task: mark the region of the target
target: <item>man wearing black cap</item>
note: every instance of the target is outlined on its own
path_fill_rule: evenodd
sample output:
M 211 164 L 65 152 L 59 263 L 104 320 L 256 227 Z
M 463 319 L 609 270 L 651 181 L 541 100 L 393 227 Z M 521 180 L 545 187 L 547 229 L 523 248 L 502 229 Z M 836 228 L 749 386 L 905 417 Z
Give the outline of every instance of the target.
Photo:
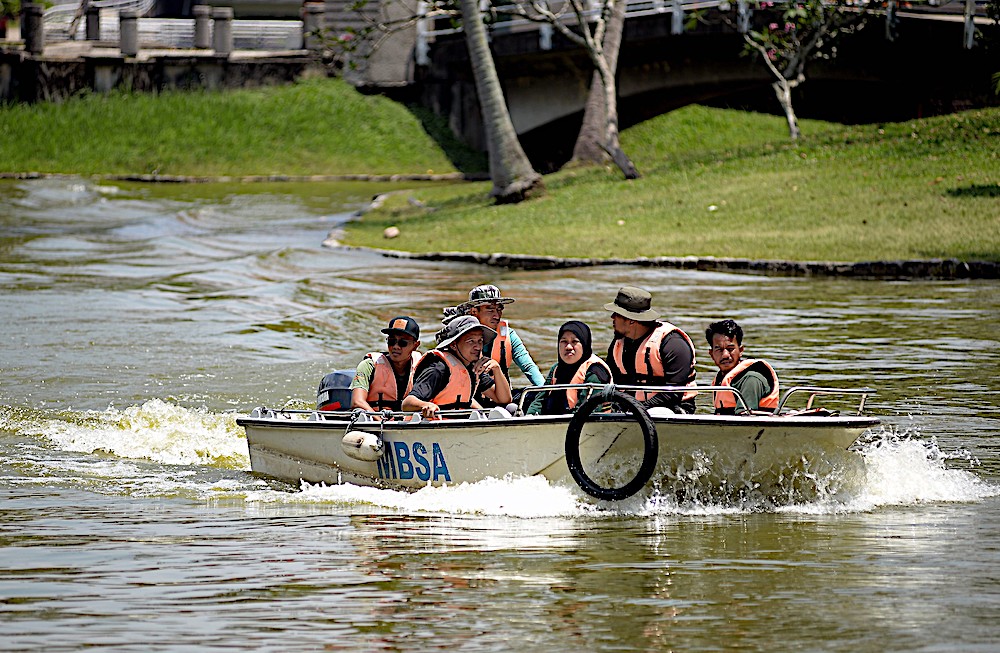
M 657 319 L 661 315 L 651 308 L 652 294 L 640 288 L 625 286 L 620 289 L 614 301 L 603 306 L 611 312 L 614 337 L 608 349 L 607 363 L 611 369 L 615 383 L 622 385 L 695 386 L 695 348 L 689 336 L 676 326 Z M 685 393 L 672 393 L 636 391 L 636 397 L 647 408 L 666 408 L 676 413 L 693 413 L 695 409 L 694 398 L 696 394 L 693 390 Z
M 387 352 L 374 352 L 367 354 L 357 367 L 351 386 L 351 408 L 358 408 L 375 413 L 381 409 L 400 410 L 402 400 L 412 387 L 413 375 L 421 356 L 416 350 L 420 345 L 419 324 L 410 316 L 399 316 L 391 320 L 387 328 L 380 330 L 386 336 Z

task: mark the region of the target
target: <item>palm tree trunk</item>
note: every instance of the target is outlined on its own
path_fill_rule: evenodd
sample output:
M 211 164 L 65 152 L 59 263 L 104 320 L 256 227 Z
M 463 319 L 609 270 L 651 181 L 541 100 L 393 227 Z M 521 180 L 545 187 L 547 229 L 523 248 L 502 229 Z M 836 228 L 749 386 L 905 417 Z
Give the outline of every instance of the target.
M 487 39 L 486 31 L 479 8 L 478 0 L 461 0 L 461 6 L 463 25 L 484 124 L 493 187 L 490 194 L 499 203 L 514 203 L 522 201 L 530 196 L 544 192 L 542 177 L 533 168 L 518 140 L 507 108 Z

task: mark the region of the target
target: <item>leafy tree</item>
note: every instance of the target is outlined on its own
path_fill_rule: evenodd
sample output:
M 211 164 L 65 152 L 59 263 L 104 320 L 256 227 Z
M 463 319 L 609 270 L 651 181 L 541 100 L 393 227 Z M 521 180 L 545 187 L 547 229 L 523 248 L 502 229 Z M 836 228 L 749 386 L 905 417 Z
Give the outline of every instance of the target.
M 840 36 L 862 29 L 876 6 L 874 0 L 865 0 L 860 3 L 853 0 L 757 0 L 748 4 L 755 11 L 753 25 L 744 31 L 745 54 L 757 57 L 765 64 L 774 79 L 772 87 L 786 117 L 791 140 L 799 139 L 800 132 L 793 104 L 792 91 L 806 81 L 806 65 L 813 60 L 834 58 L 837 53 L 836 42 Z M 740 22 L 739 9 L 725 0 L 719 7 L 723 21 L 738 29 Z M 696 19 L 705 21 L 704 14 L 697 14 Z
M 0 0 L 0 20 L 12 18 L 16 18 L 21 12 L 21 0 Z

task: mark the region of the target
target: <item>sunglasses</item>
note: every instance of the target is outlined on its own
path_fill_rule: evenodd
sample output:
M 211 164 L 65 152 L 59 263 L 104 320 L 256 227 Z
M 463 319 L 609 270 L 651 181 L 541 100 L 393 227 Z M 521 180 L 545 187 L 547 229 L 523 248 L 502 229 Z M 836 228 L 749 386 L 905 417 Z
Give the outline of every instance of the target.
M 393 347 L 397 345 L 397 344 L 401 347 L 405 348 L 409 346 L 416 341 L 405 338 L 399 338 L 389 335 L 386 340 L 388 346 Z

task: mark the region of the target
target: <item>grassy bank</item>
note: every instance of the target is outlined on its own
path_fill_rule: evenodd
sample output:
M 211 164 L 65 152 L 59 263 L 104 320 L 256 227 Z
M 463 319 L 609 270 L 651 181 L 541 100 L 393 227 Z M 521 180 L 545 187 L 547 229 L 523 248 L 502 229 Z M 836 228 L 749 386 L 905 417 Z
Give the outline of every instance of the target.
M 481 170 L 485 167 L 484 157 L 459 146 L 455 138 L 441 146 L 427 134 L 444 128 L 425 112 L 416 114 L 383 97 L 362 95 L 340 80 L 316 79 L 289 86 L 222 92 L 167 92 L 157 95 L 121 93 L 78 97 L 60 104 L 0 105 L 0 172 L 36 172 L 90 174 L 239 175 L 293 175 L 456 172 L 456 165 Z
M 803 141 L 791 145 L 781 117 L 689 106 L 625 130 L 621 140 L 644 177 L 627 183 L 614 170 L 570 169 L 547 177 L 548 196 L 516 206 L 494 206 L 487 197 L 489 183 L 460 184 L 399 194 L 348 227 L 344 242 L 420 252 L 452 250 L 583 257 L 696 256 L 835 261 L 948 258 L 999 261 L 1000 253 L 1000 109 L 990 109 L 896 124 L 847 126 L 803 120 Z M 342 81 L 323 79 L 295 85 L 228 92 L 169 92 L 158 95 L 89 95 L 58 104 L 0 105 L 0 172 L 44 172 L 77 174 L 254 175 L 418 174 L 484 170 L 485 160 L 445 134 L 443 121 L 378 96 L 364 96 Z M 386 226 L 399 226 L 402 235 L 391 241 L 381 236 Z
M 394 198 L 349 226 L 344 238 L 346 243 L 421 252 L 453 250 L 580 257 L 707 256 L 764 259 L 847 261 L 944 258 L 998 261 L 1000 252 L 1000 110 L 993 109 L 886 125 L 845 126 L 805 121 L 805 138 L 797 145 L 790 144 L 781 118 L 688 106 L 625 131 L 622 142 L 644 176 L 626 183 L 613 171 L 569 170 L 547 177 L 548 197 L 514 206 L 493 206 L 486 197 L 487 183 L 425 190 Z M 397 225 L 402 234 L 389 242 L 382 237 L 385 226 Z

